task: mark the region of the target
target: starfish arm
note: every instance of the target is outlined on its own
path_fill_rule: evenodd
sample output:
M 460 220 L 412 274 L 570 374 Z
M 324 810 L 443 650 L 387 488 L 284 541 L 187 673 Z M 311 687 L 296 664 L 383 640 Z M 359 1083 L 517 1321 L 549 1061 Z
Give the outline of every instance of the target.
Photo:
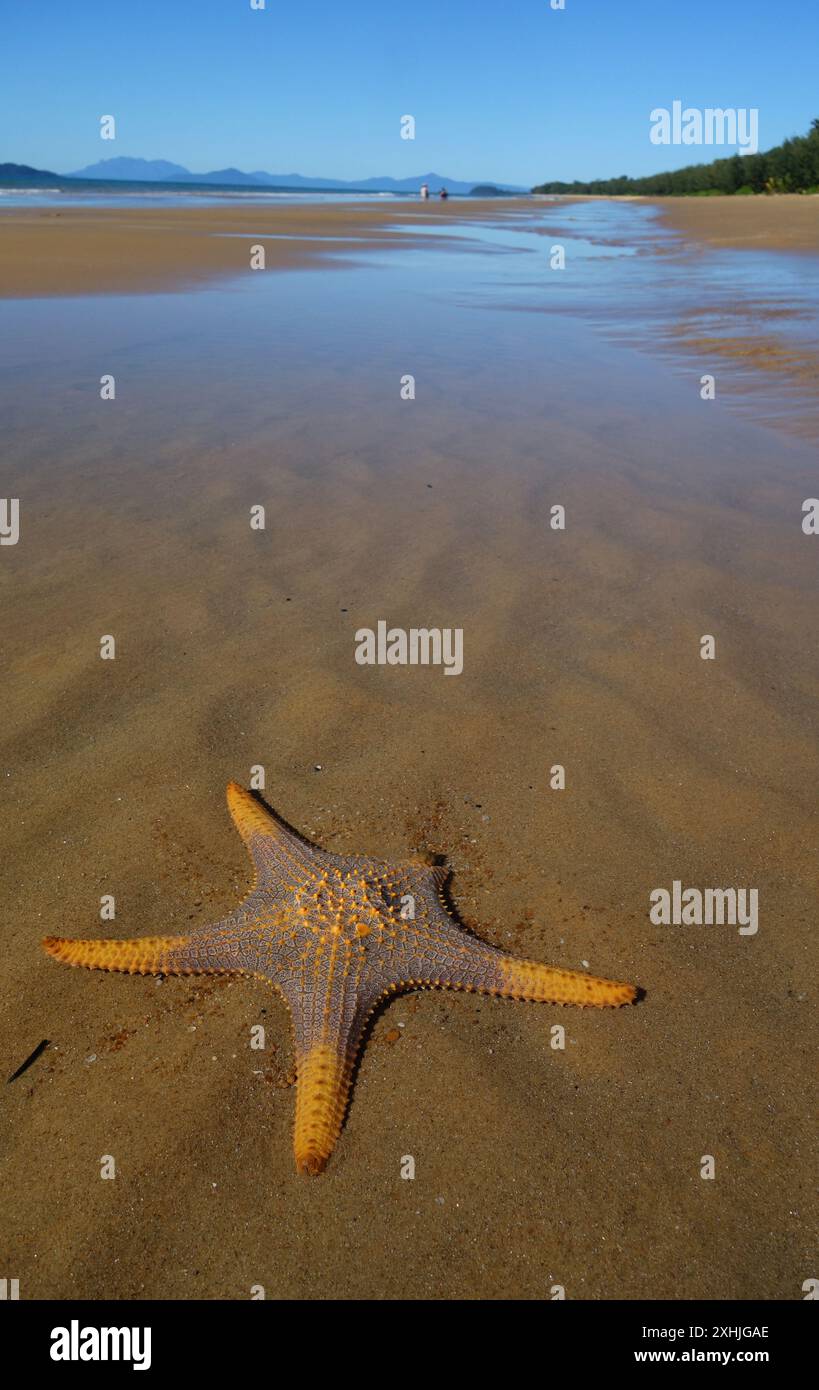
M 341 1044 L 316 1042 L 308 1046 L 297 1046 L 296 1061 L 297 1087 L 294 1132 L 294 1155 L 297 1172 L 314 1176 L 322 1172 L 336 1144 L 346 1112 L 358 1043 L 348 1039 Z
M 635 1002 L 639 992 L 636 986 L 587 974 L 548 966 L 539 962 L 521 959 L 501 953 L 495 962 L 498 983 L 487 986 L 489 992 L 502 996 L 525 1000 L 600 1007 L 617 1007 Z
M 255 931 L 248 926 L 246 909 L 240 908 L 237 913 L 219 922 L 202 927 L 185 936 L 120 939 L 71 939 L 52 937 L 44 938 L 42 944 L 45 951 L 62 962 L 74 966 L 130 973 L 180 975 L 202 973 L 260 974 L 273 980 L 274 966 L 267 958 L 261 959 Z
M 346 943 L 324 941 L 313 947 L 300 959 L 298 971 L 281 980 L 281 989 L 289 1006 L 293 1025 L 297 1082 L 294 1133 L 294 1155 L 297 1172 L 314 1176 L 323 1170 L 335 1146 L 346 1114 L 355 1063 L 368 1016 L 377 1003 L 378 994 L 364 978 L 364 954 Z
M 191 938 L 181 937 L 152 937 L 117 940 L 111 939 L 70 939 L 55 937 L 45 937 L 42 942 L 43 949 L 58 960 L 69 965 L 111 971 L 145 974 L 186 974 L 193 968 L 173 963 L 181 960 Z
M 249 852 L 258 880 L 265 879 L 269 888 L 274 884 L 289 888 L 318 868 L 327 857 L 324 851 L 301 836 L 262 804 L 260 800 L 234 781 L 227 785 L 226 797 L 230 815 Z
M 639 992 L 636 986 L 549 966 L 536 961 L 516 958 L 467 935 L 448 921 L 444 926 L 419 932 L 412 948 L 404 953 L 404 962 L 410 965 L 411 982 L 481 992 L 523 1000 L 602 1007 L 617 1007 L 635 1001 Z

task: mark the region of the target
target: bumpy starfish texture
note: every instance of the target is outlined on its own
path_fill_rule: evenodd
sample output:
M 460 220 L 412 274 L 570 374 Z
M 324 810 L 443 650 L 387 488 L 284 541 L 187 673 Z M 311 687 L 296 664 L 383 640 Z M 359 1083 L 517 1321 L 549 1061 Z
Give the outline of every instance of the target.
M 44 949 L 63 963 L 90 968 L 146 974 L 226 973 L 256 976 L 275 986 L 288 1004 L 294 1028 L 297 1082 L 294 1146 L 297 1171 L 319 1174 L 333 1150 L 343 1122 L 355 1059 L 369 1015 L 385 997 L 406 989 L 439 986 L 536 1001 L 614 1007 L 633 1002 L 639 992 L 632 986 L 515 958 L 467 934 L 451 917 L 441 891 L 448 872 L 445 868 L 381 862 L 368 857 L 331 854 L 304 839 L 236 783 L 227 787 L 228 808 L 253 860 L 256 881 L 248 896 L 228 918 L 183 936 L 120 940 L 43 939 Z

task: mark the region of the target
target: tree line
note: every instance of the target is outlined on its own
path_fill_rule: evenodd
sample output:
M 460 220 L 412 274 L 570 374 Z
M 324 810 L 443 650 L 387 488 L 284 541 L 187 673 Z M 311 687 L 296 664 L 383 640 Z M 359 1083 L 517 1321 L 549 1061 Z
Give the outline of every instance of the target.
M 819 193 L 819 118 L 813 120 L 808 135 L 790 138 L 769 151 L 728 157 L 705 164 L 698 164 L 640 178 L 632 178 L 626 175 L 614 178 L 571 182 L 553 181 L 534 187 L 532 193 L 593 194 L 613 195 L 636 194 L 659 196 L 778 193 Z

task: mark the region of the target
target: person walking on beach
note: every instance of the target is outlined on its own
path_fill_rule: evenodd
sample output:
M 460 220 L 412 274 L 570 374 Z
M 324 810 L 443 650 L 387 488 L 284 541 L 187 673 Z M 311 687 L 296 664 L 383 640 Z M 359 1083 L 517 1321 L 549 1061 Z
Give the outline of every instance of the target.
M 441 200 L 448 199 L 449 195 L 445 186 L 440 189 L 439 196 Z
M 423 183 L 420 188 L 420 196 L 422 200 L 428 200 L 430 195 L 429 192 L 429 187 L 427 183 Z

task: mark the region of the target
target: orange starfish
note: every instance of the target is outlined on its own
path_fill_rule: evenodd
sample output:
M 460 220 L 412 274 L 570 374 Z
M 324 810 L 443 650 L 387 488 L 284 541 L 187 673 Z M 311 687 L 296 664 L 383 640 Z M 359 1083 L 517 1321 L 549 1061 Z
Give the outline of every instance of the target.
M 405 989 L 440 986 L 529 1000 L 603 1007 L 632 1003 L 639 993 L 635 987 L 515 958 L 467 934 L 451 917 L 441 892 L 449 870 L 330 853 L 310 843 L 237 784 L 227 787 L 228 810 L 249 850 L 256 872 L 255 885 L 240 906 L 226 919 L 183 936 L 120 940 L 43 939 L 44 949 L 64 963 L 92 968 L 146 974 L 230 973 L 265 979 L 281 993 L 290 1009 L 295 1035 L 297 1082 L 294 1146 L 297 1171 L 310 1174 L 321 1172 L 335 1145 L 346 1109 L 354 1063 L 369 1016 L 383 998 Z

